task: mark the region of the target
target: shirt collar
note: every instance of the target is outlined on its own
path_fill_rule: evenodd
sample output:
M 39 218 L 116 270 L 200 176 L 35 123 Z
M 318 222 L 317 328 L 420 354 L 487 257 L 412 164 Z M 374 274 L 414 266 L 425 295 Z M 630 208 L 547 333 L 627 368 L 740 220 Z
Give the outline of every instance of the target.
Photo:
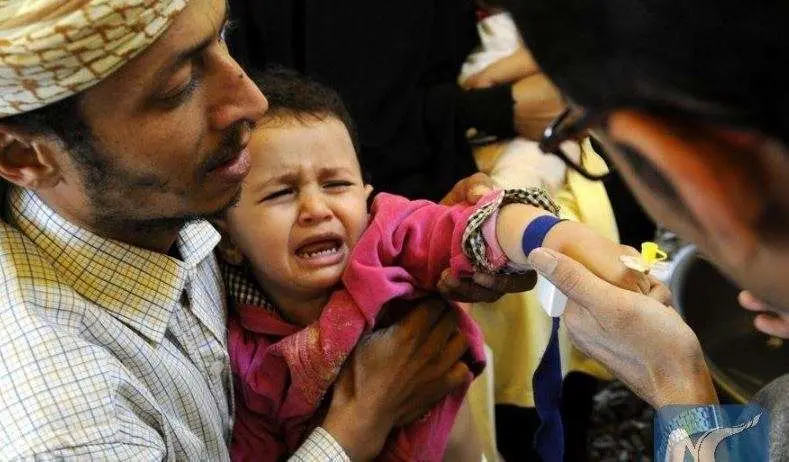
M 227 289 L 229 297 L 235 305 L 249 305 L 263 308 L 274 313 L 278 311 L 273 303 L 268 298 L 263 290 L 257 282 L 254 276 L 246 265 L 232 265 L 225 262 L 220 259 L 220 267 Z
M 261 334 L 277 336 L 288 336 L 302 329 L 290 323 L 283 318 L 279 310 L 274 303 L 270 301 L 252 273 L 246 265 L 231 265 L 220 260 L 220 268 L 225 281 L 229 297 L 232 302 L 240 323 L 247 330 Z
M 219 241 L 219 234 L 208 222 L 201 220 L 185 225 L 178 235 L 177 245 L 183 261 L 162 254 L 101 237 L 71 223 L 53 211 L 32 191 L 14 187 L 8 191 L 8 221 L 29 238 L 52 262 L 63 281 L 87 299 L 111 313 L 114 317 L 157 344 L 163 339 L 173 310 L 180 301 L 190 270 L 210 255 Z

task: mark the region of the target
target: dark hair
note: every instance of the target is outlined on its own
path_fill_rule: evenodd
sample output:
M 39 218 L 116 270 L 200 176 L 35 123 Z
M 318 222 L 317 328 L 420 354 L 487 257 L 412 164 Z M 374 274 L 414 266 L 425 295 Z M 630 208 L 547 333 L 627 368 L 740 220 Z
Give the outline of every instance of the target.
M 252 73 L 252 78 L 268 100 L 269 108 L 264 119 L 286 117 L 290 117 L 303 123 L 308 121 L 323 120 L 329 117 L 333 117 L 341 121 L 347 130 L 358 158 L 360 150 L 358 135 L 353 121 L 348 110 L 341 97 L 335 90 L 295 71 L 280 67 L 273 67 L 261 72 Z
M 82 151 L 77 149 L 90 144 L 92 137 L 91 131 L 81 114 L 79 107 L 81 94 L 77 94 L 32 111 L 10 116 L 0 119 L 2 123 L 19 128 L 29 134 L 42 136 L 53 135 L 62 140 L 67 151 Z
M 95 183 L 103 175 L 102 162 L 97 156 L 92 144 L 92 131 L 84 119 L 79 108 L 81 93 L 69 97 L 35 110 L 2 118 L 0 122 L 7 125 L 21 130 L 30 135 L 41 136 L 55 136 L 63 143 L 65 150 L 79 165 L 83 166 L 89 182 Z M 4 199 L 3 189 L 7 186 L 4 179 L 0 178 L 0 209 Z
M 789 31 L 785 24 L 789 13 L 789 2 L 776 0 L 575 0 L 532 1 L 528 0 L 498 0 L 513 14 L 525 40 L 541 67 L 573 101 L 590 108 L 607 109 L 627 106 L 688 116 L 693 119 L 724 123 L 757 130 L 787 142 L 789 137 L 789 93 L 780 64 L 789 54 Z

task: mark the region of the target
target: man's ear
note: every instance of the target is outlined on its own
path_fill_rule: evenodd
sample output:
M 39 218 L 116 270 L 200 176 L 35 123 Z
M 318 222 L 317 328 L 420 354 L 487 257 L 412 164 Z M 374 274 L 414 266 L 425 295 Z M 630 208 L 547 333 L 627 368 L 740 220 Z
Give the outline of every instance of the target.
M 54 154 L 55 142 L 45 137 L 30 135 L 9 125 L 0 124 L 0 177 L 16 185 L 30 189 L 53 188 L 60 180 L 60 170 Z
M 231 238 L 228 232 L 227 224 L 224 219 L 219 218 L 217 219 L 211 220 L 220 233 L 221 239 L 217 247 L 218 255 L 225 263 L 236 266 L 240 266 L 244 263 L 245 259 L 244 255 Z
M 706 125 L 678 126 L 664 119 L 635 111 L 623 111 L 612 115 L 609 121 L 609 131 L 615 142 L 624 144 L 639 153 L 662 174 L 674 188 L 679 197 L 710 242 L 721 249 L 731 262 L 744 263 L 752 256 L 758 247 L 759 238 L 757 223 L 764 210 L 765 186 L 759 182 L 763 176 L 760 171 L 759 162 L 753 158 L 757 147 L 744 146 L 745 138 L 737 139 L 727 136 L 724 130 Z

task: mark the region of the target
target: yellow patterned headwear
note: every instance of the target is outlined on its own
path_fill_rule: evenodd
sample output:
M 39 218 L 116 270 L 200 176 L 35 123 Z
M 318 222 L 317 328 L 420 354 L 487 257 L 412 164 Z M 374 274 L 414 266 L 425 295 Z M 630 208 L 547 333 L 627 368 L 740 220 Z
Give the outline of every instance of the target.
M 149 46 L 169 27 L 176 15 L 184 9 L 189 0 L 0 0 L 0 118 L 37 109 L 89 88 L 102 80 Z

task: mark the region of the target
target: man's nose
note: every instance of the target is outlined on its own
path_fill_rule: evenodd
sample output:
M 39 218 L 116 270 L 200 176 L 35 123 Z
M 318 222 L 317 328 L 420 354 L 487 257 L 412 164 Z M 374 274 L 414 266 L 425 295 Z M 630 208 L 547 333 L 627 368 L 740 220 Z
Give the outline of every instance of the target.
M 214 89 L 218 95 L 212 106 L 210 120 L 211 128 L 217 131 L 224 131 L 234 124 L 242 120 L 247 120 L 254 123 L 263 117 L 268 108 L 268 101 L 257 86 L 246 74 L 237 62 L 225 51 L 217 51 L 216 66 L 217 77 Z

